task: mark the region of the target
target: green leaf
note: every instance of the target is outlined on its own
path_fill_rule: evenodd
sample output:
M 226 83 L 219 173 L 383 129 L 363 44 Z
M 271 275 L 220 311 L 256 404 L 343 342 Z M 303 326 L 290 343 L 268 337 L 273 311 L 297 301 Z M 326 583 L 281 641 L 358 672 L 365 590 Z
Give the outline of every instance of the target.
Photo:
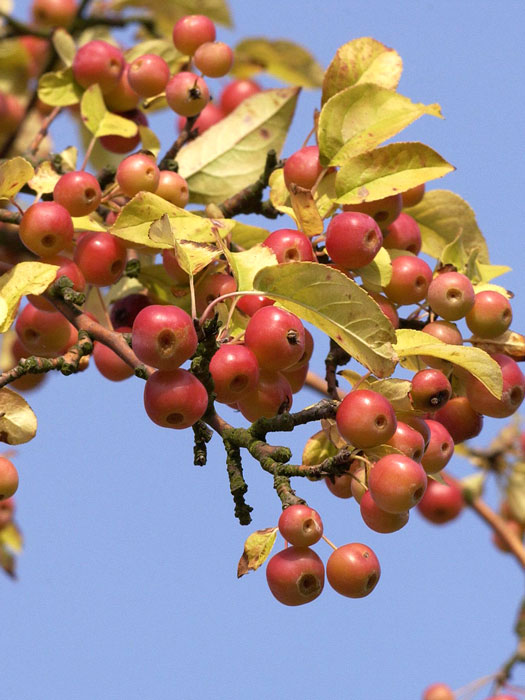
M 290 41 L 284 40 L 272 40 L 257 37 L 243 40 L 235 48 L 235 59 L 232 74 L 238 78 L 249 78 L 258 73 L 264 71 L 287 83 L 307 88 L 317 88 L 322 85 L 323 77 L 323 70 L 311 54 L 303 47 Z
M 476 267 L 478 282 L 483 283 L 489 282 L 493 279 L 507 273 L 508 272 L 513 271 L 511 267 L 504 265 L 495 265 L 476 262 Z
M 148 290 L 148 297 L 152 299 L 154 303 L 175 305 L 189 313 L 191 309 L 191 300 L 189 287 L 177 287 L 174 283 L 173 279 L 169 276 L 162 264 L 155 264 L 157 265 L 142 266 L 138 278 L 139 282 Z
M 160 151 L 161 145 L 159 140 L 153 130 L 145 126 L 139 125 L 138 128 L 141 140 L 141 145 L 143 150 L 150 151 L 156 158 Z
M 94 212 L 90 214 L 82 217 L 72 217 L 73 225 L 75 231 L 94 231 L 103 232 L 107 231 L 107 227 L 98 219 L 98 215 Z
M 377 85 L 364 83 L 350 87 L 336 94 L 324 105 L 319 118 L 318 132 L 320 156 L 322 165 L 340 165 L 350 158 L 375 148 L 380 144 L 395 135 L 424 114 L 442 118 L 441 110 L 438 104 L 425 105 L 421 103 L 414 103 L 408 98 Z
M 130 7 L 139 7 L 149 9 L 154 16 L 156 28 L 164 35 L 171 38 L 173 26 L 176 21 L 187 15 L 199 14 L 208 16 L 215 22 L 229 27 L 233 27 L 227 0 L 111 0 L 109 8 L 118 10 Z
M 406 190 L 433 179 L 442 177 L 455 168 L 428 146 L 417 143 L 395 143 L 354 157 L 346 161 L 337 174 L 336 183 L 337 202 L 341 204 L 354 204 L 381 199 Z
M 0 333 L 5 332 L 13 323 L 22 296 L 29 294 L 41 294 L 54 280 L 59 266 L 38 262 L 20 262 L 0 277 Z
M 61 60 L 62 60 L 66 67 L 70 67 L 72 65 L 77 49 L 73 38 L 65 29 L 60 27 L 53 32 L 52 41 L 54 47 Z
M 75 171 L 77 168 L 76 164 L 78 157 L 78 150 L 76 146 L 71 146 L 60 152 L 61 162 L 61 167 L 64 172 L 68 172 Z
M 296 105 L 299 88 L 286 88 L 263 91 L 248 98 L 233 112 L 181 149 L 177 156 L 179 174 L 188 181 L 191 200 L 195 202 L 221 202 L 257 180 L 263 172 L 268 151 L 273 149 L 280 154 Z
M 249 291 L 253 290 L 253 282 L 258 272 L 264 268 L 278 264 L 276 256 L 269 248 L 259 244 L 246 251 L 238 252 L 231 252 L 226 249 L 224 251 L 237 284 L 238 291 Z
M 8 388 L 5 387 L 0 389 L 0 441 L 12 445 L 24 444 L 29 441 L 36 435 L 37 427 L 37 420 L 33 411 L 23 397 Z
M 35 173 L 28 183 L 29 187 L 36 192 L 37 196 L 53 192 L 55 186 L 61 177 L 54 169 L 50 161 L 44 161 L 37 166 Z
M 428 356 L 446 360 L 466 370 L 479 380 L 496 398 L 501 398 L 502 392 L 502 378 L 500 366 L 485 352 L 477 348 L 444 343 L 424 332 L 406 329 L 400 329 L 396 330 L 397 342 L 395 347 L 401 366 L 412 368 L 410 358 L 421 356 Z
M 150 39 L 138 43 L 124 53 L 127 63 L 132 63 L 135 59 L 147 54 L 154 54 L 164 59 L 170 68 L 171 73 L 175 72 L 182 60 L 186 60 L 174 46 L 172 39 Z
M 478 248 L 478 263 L 489 264 L 489 258 L 488 249 L 484 238 L 477 224 L 474 212 L 468 204 L 458 194 L 445 190 L 432 190 L 426 192 L 422 202 L 406 210 L 418 223 L 421 231 L 422 239 L 422 251 L 436 259 L 440 259 L 444 247 L 455 240 L 460 233 L 463 248 L 467 254 Z
M 0 200 L 8 200 L 14 197 L 22 188 L 34 175 L 34 168 L 28 161 L 18 156 L 9 160 L 0 163 Z
M 371 291 L 379 292 L 390 283 L 392 276 L 392 265 L 389 251 L 381 247 L 372 262 L 365 266 L 356 270 L 361 277 L 365 289 Z
M 116 135 L 129 138 L 135 136 L 138 130 L 137 124 L 130 120 L 108 111 L 105 105 L 100 86 L 96 83 L 87 88 L 81 100 L 81 114 L 83 123 L 93 136 L 97 138 L 108 135 Z
M 345 369 L 337 373 L 347 380 L 353 387 L 357 382 L 361 382 L 360 387 L 373 390 L 381 394 L 391 402 L 396 411 L 414 413 L 408 394 L 411 388 L 411 381 L 397 378 L 378 379 L 371 377 L 364 380 L 361 375 L 354 371 Z
M 262 228 L 235 221 L 233 229 L 231 230 L 232 242 L 237 245 L 245 249 L 248 249 L 259 243 L 262 243 L 270 234 L 269 230 Z
M 337 448 L 331 441 L 329 437 L 324 430 L 320 430 L 308 439 L 303 449 L 302 458 L 302 464 L 309 466 L 320 464 L 324 460 L 337 454 Z
M 278 301 L 280 305 L 312 324 L 327 334 L 358 361 L 379 377 L 388 376 L 394 371 L 395 359 L 391 343 L 395 341 L 395 334 L 391 324 L 380 310 L 378 306 L 362 288 L 339 271 L 317 263 L 301 262 L 283 264 L 267 268 L 259 272 L 254 281 L 254 289 Z
M 111 229 L 111 233 L 125 240 L 138 244 L 160 249 L 173 247 L 170 231 L 163 229 L 161 225 L 152 228 L 152 238 L 149 233 L 153 223 L 159 221 L 164 214 L 168 215 L 171 225 L 177 237 L 200 242 L 211 243 L 217 242 L 216 231 L 222 237 L 226 236 L 233 227 L 235 222 L 229 219 L 209 219 L 198 216 L 187 210 L 182 209 L 152 193 L 146 192 L 140 192 L 123 207 L 117 219 Z
M 14 522 L 10 522 L 0 530 L 0 546 L 6 547 L 13 552 L 17 554 L 21 553 L 23 546 L 23 539 L 22 534 Z
M 322 92 L 322 100 L 323 104 L 331 97 L 346 88 L 359 83 L 373 83 L 388 89 L 396 89 L 402 72 L 402 60 L 396 51 L 369 37 L 364 37 L 350 41 L 338 49 L 325 74 Z
M 54 106 L 67 106 L 77 104 L 80 100 L 84 90 L 75 82 L 71 68 L 65 68 L 67 69 L 46 73 L 40 77 L 38 84 L 38 97 L 47 104 Z
M 278 530 L 277 526 L 256 531 L 247 538 L 244 545 L 244 550 L 239 562 L 237 572 L 238 579 L 252 570 L 256 570 L 265 562 L 271 551 L 274 545 Z
M 460 479 L 459 484 L 463 493 L 468 495 L 472 499 L 480 497 L 483 493 L 486 477 L 486 473 L 482 472 L 476 472 Z

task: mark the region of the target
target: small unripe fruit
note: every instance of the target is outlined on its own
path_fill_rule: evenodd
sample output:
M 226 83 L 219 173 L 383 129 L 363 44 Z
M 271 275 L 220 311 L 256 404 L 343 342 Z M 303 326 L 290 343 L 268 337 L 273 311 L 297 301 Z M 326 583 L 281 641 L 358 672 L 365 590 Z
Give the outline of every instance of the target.
M 209 369 L 214 382 L 214 390 L 216 394 L 216 400 L 222 403 L 235 403 L 246 395 L 255 391 L 259 380 L 259 368 L 256 357 L 250 349 L 243 345 L 222 345 L 213 356 L 210 362 Z
M 201 44 L 214 41 L 216 36 L 216 30 L 213 21 L 206 16 L 202 15 L 187 15 L 178 20 L 174 26 L 173 31 L 173 42 L 178 51 L 186 55 L 193 55 Z
M 525 395 L 525 378 L 518 365 L 512 358 L 502 354 L 495 354 L 491 357 L 500 365 L 503 379 L 503 390 L 501 399 L 496 398 L 481 382 L 471 375 L 467 375 L 465 382 L 467 397 L 473 409 L 478 412 L 491 417 L 500 418 L 507 417 L 515 413 L 521 404 Z
M 78 217 L 84 216 L 96 210 L 100 202 L 101 196 L 101 190 L 97 179 L 92 175 L 84 171 L 77 171 L 63 174 L 58 181 L 53 191 L 53 200 L 68 210 L 71 216 Z
M 379 508 L 373 499 L 369 491 L 363 494 L 360 504 L 360 511 L 363 520 L 368 527 L 376 532 L 384 534 L 396 532 L 402 528 L 408 523 L 409 517 L 409 512 L 407 511 L 400 513 L 389 513 Z
M 158 370 L 147 379 L 144 391 L 144 403 L 146 411 L 151 420 L 161 427 L 177 429 L 183 429 L 191 426 L 204 415 L 208 404 L 208 397 L 205 387 L 193 374 L 182 369 L 178 369 L 171 371 Z
M 455 272 L 446 272 L 439 275 L 433 279 L 428 289 L 427 300 L 433 311 L 448 321 L 454 321 L 463 318 L 470 310 L 474 303 L 474 290 L 472 284 L 466 275 Z
M 266 570 L 267 581 L 271 592 L 278 601 L 286 605 L 293 606 L 301 605 L 312 601 L 320 595 L 324 586 L 324 565 L 318 555 L 312 550 L 308 548 L 290 546 L 274 555 L 268 562 Z
M 361 204 L 343 205 L 343 211 L 354 211 L 364 213 L 372 217 L 377 223 L 381 229 L 384 229 L 396 220 L 401 211 L 402 205 L 402 199 L 401 194 L 389 196 L 383 199 L 367 202 L 362 202 Z
M 403 513 L 416 505 L 423 497 L 427 484 L 427 476 L 422 466 L 418 463 L 404 455 L 396 454 L 389 454 L 377 461 L 370 471 L 368 486 L 373 499 L 381 509 L 391 513 Z
M 455 480 L 446 474 L 441 474 L 446 484 L 430 479 L 425 494 L 417 506 L 418 510 L 423 517 L 429 521 L 436 524 L 443 524 L 456 518 L 463 509 L 465 504 L 461 489 Z
M 350 269 L 357 269 L 370 263 L 381 247 L 383 239 L 380 229 L 373 219 L 366 214 L 357 212 L 344 212 L 333 217 L 326 231 L 326 249 L 331 259 L 337 264 Z
M 130 64 L 128 72 L 128 80 L 133 90 L 142 97 L 152 97 L 164 91 L 170 76 L 170 70 L 168 65 L 162 57 L 155 54 L 146 54 L 137 58 Z
M 180 115 L 188 117 L 197 115 L 202 111 L 209 101 L 210 97 L 208 88 L 204 80 L 193 73 L 185 71 L 175 74 L 169 81 L 166 86 L 166 99 L 170 108 L 175 112 Z
M 408 214 L 401 212 L 394 222 L 387 227 L 384 233 L 384 240 L 383 244 L 386 249 L 391 249 L 406 250 L 416 255 L 420 253 L 422 242 L 420 228 L 416 221 Z
M 118 184 L 125 195 L 132 197 L 136 194 L 141 191 L 155 192 L 159 184 L 160 175 L 160 171 L 152 157 L 142 153 L 138 153 L 130 156 L 121 161 L 117 169 L 116 178 Z
M 454 453 L 454 442 L 448 431 L 443 424 L 435 420 L 427 419 L 426 422 L 430 429 L 431 433 L 430 440 L 421 461 L 424 470 L 429 474 L 433 474 L 441 470 L 448 464 Z
M 503 295 L 494 291 L 487 290 L 476 294 L 474 300 L 474 305 L 466 315 L 465 320 L 469 329 L 476 335 L 482 338 L 493 338 L 497 337 L 506 331 L 509 327 L 512 321 L 512 308 L 508 299 Z
M 17 471 L 11 461 L 4 457 L 0 456 L 0 500 L 10 498 L 17 491 L 19 480 Z
M 360 598 L 369 595 L 378 583 L 381 572 L 379 561 L 372 549 L 361 543 L 350 543 L 340 547 L 333 552 L 327 561 L 326 573 L 330 586 L 340 594 L 352 598 Z
M 410 393 L 410 397 L 413 407 L 418 410 L 432 412 L 437 410 L 446 404 L 452 394 L 452 389 L 449 381 L 445 375 L 439 370 L 435 369 L 425 369 L 420 371 L 415 374 L 412 380 Z
M 164 370 L 174 370 L 193 355 L 197 347 L 198 341 L 196 332 L 191 317 L 183 310 L 175 306 L 152 304 L 141 310 L 137 315 L 133 324 L 132 333 L 132 348 L 139 359 L 146 364 Z
M 427 263 L 419 258 L 412 256 L 402 255 L 392 260 L 392 277 L 390 282 L 385 288 L 385 292 L 388 298 L 394 302 L 400 304 L 413 304 L 418 302 L 425 298 L 430 284 L 432 280 L 432 271 Z
M 55 255 L 67 247 L 72 241 L 74 232 L 72 219 L 68 211 L 58 203 L 49 201 L 44 201 L 33 204 L 27 209 L 22 217 L 19 228 L 19 234 L 23 244 L 31 251 L 41 257 L 47 257 Z
M 320 515 L 313 509 L 306 505 L 296 504 L 287 507 L 282 513 L 279 519 L 278 526 L 282 537 L 292 545 L 299 547 L 308 547 L 314 544 L 320 540 L 323 533 L 323 524 Z
M 311 190 L 318 179 L 323 170 L 322 166 L 319 159 L 319 146 L 306 146 L 300 149 L 287 158 L 283 170 L 284 179 L 287 187 L 289 188 L 294 184 L 305 189 Z
M 122 52 L 117 48 L 102 40 L 92 40 L 78 49 L 74 59 L 72 68 L 75 80 L 81 87 L 86 88 L 93 84 L 98 83 L 103 94 L 110 92 L 117 86 L 126 63 Z
M 343 400 L 337 410 L 336 419 L 338 429 L 342 437 L 355 447 L 366 449 L 387 442 L 395 433 L 397 424 L 396 417 L 391 403 L 384 397 L 376 392 L 369 390 L 357 390 L 349 393 Z
M 155 194 L 172 203 L 181 208 L 185 207 L 189 200 L 189 190 L 188 185 L 185 179 L 177 173 L 167 170 L 162 170 L 159 174 L 159 182 Z
M 236 80 L 228 84 L 221 93 L 220 102 L 220 107 L 225 115 L 229 114 L 247 98 L 261 91 L 261 87 L 254 81 L 245 79 L 243 80 Z
M 231 48 L 223 42 L 206 42 L 198 47 L 194 55 L 194 63 L 196 68 L 206 76 L 216 78 L 225 76 L 230 70 L 233 64 L 233 52 Z

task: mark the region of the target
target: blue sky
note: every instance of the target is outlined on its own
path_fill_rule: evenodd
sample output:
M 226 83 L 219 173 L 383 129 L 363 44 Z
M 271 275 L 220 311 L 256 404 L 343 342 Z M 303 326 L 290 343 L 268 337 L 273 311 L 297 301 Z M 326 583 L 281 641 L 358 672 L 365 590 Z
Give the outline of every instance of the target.
M 234 518 L 220 443 L 214 439 L 206 468 L 193 467 L 191 434 L 159 429 L 143 413 L 141 380 L 113 384 L 100 378 L 94 367 L 76 377 L 53 376 L 28 398 L 39 419 L 38 436 L 15 457 L 21 476 L 18 517 L 27 541 L 16 584 L 0 578 L 3 609 L 0 642 L 3 662 L 0 696 L 14 700 L 108 700 L 287 699 L 418 700 L 425 685 L 440 679 L 457 688 L 496 670 L 514 649 L 512 628 L 522 592 L 522 576 L 515 562 L 492 547 L 487 527 L 468 511 L 455 523 L 439 528 L 428 525 L 414 512 L 408 527 L 391 535 L 375 535 L 361 523 L 355 504 L 333 498 L 323 484 L 299 483 L 296 490 L 323 516 L 327 537 L 339 544 L 360 540 L 372 546 L 381 561 L 382 577 L 372 596 L 361 600 L 344 599 L 327 587 L 315 603 L 297 608 L 282 607 L 269 595 L 263 570 L 237 581 L 236 568 L 245 537 L 251 530 L 276 524 L 280 507 L 268 476 L 246 459 L 247 499 L 254 508 L 252 525 L 243 529 Z M 512 265 L 515 270 L 500 281 L 516 293 L 513 328 L 525 329 L 523 227 L 525 212 L 523 189 L 525 54 L 522 49 L 525 8 L 521 1 L 443 0 L 340 2 L 261 2 L 232 0 L 236 31 L 219 30 L 219 38 L 233 43 L 246 35 L 292 39 L 307 46 L 325 67 L 338 47 L 354 37 L 371 36 L 398 50 L 405 63 L 399 91 L 416 102 L 440 102 L 446 121 L 424 118 L 406 131 L 407 140 L 424 140 L 457 167 L 456 172 L 434 185 L 454 190 L 470 203 L 487 238 L 493 262 Z M 304 92 L 284 155 L 299 147 L 308 132 L 318 93 Z M 153 123 L 166 147 L 172 138 L 174 117 L 166 113 Z M 58 125 L 58 148 L 72 144 L 76 136 L 64 120 Z M 298 461 L 308 429 L 289 436 Z M 461 477 L 469 472 L 468 465 L 455 458 L 449 471 Z M 307 406 L 317 398 L 307 390 L 295 406 Z M 27 0 L 16 0 L 18 16 L 26 16 Z M 501 424 L 488 420 L 487 440 Z M 330 554 L 323 542 L 315 548 L 324 559 Z M 315 354 L 315 366 L 321 371 L 322 347 Z M 495 505 L 495 494 L 489 490 L 486 498 Z

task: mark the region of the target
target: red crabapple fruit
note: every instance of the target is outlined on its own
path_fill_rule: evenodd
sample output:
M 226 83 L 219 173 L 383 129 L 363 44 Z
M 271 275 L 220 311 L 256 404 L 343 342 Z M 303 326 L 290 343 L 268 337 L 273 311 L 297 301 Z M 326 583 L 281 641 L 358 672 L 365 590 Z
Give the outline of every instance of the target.
M 246 328 L 245 335 L 245 343 L 253 352 L 257 358 L 260 367 L 266 370 L 276 371 L 289 368 L 300 360 L 305 350 L 305 329 L 299 318 L 290 312 L 273 306 L 265 306 L 257 311 L 251 318 Z
M 383 242 L 383 236 L 378 226 L 372 218 L 366 214 L 357 212 L 344 212 L 333 217 L 326 231 L 326 249 L 331 259 L 337 264 L 350 269 L 357 269 L 370 263 L 381 247 Z
M 311 146 L 305 146 L 288 157 L 285 163 L 283 171 L 284 179 L 287 187 L 290 188 L 293 183 L 307 190 L 311 190 L 321 174 L 323 169 L 319 159 L 319 147 L 315 145 Z
M 200 113 L 208 103 L 210 98 L 208 88 L 204 80 L 195 74 L 187 71 L 183 71 L 174 75 L 168 82 L 166 86 L 166 99 L 170 108 L 178 114 L 187 117 L 194 116 Z
M 267 582 L 271 592 L 278 601 L 286 605 L 295 606 L 309 603 L 319 596 L 323 589 L 325 572 L 323 562 L 311 548 L 290 546 L 272 556 L 267 565 L 266 572 Z
M 233 64 L 233 52 L 231 48 L 223 42 L 206 42 L 197 48 L 194 55 L 194 62 L 195 66 L 203 75 L 213 78 L 217 78 L 225 76 L 230 70 Z
M 395 434 L 397 423 L 396 417 L 391 403 L 383 396 L 374 391 L 358 389 L 346 395 L 337 410 L 336 419 L 338 430 L 343 438 L 357 448 L 363 448 L 372 447 L 386 442 Z
M 328 582 L 335 591 L 344 596 L 354 598 L 360 598 L 369 595 L 378 583 L 381 572 L 379 561 L 372 549 L 361 543 L 349 543 L 338 548 L 332 553 L 327 562 L 326 571 Z
M 114 46 L 102 40 L 92 40 L 80 47 L 74 57 L 72 69 L 75 80 L 81 87 L 86 88 L 95 83 L 99 85 L 103 94 L 110 92 L 117 86 L 126 63 L 122 52 Z
M 16 491 L 18 487 L 19 479 L 17 470 L 10 460 L 0 455 L 0 500 L 10 498 Z
M 191 317 L 182 309 L 176 306 L 152 304 L 141 310 L 135 318 L 132 329 L 132 346 L 133 350 L 141 362 L 163 370 L 174 370 L 191 357 L 197 348 L 198 341 L 196 332 Z
M 278 523 L 279 530 L 283 538 L 292 545 L 298 547 L 308 547 L 314 544 L 320 540 L 323 533 L 323 524 L 320 515 L 313 509 L 306 505 L 297 504 L 289 506 L 283 510 Z
M 41 257 L 47 257 L 55 255 L 60 252 L 72 242 L 74 230 L 71 216 L 65 208 L 56 202 L 48 201 L 40 201 L 29 206 L 22 217 L 19 228 L 19 235 L 22 242 L 30 251 Z
M 429 521 L 436 524 L 443 524 L 456 518 L 463 509 L 465 503 L 463 497 L 461 488 L 453 478 L 446 474 L 441 474 L 446 484 L 443 484 L 431 479 L 428 484 L 427 489 L 423 497 L 416 507 L 423 517 Z
M 62 175 L 55 186 L 53 192 L 53 197 L 54 201 L 61 205 L 74 217 L 82 217 L 96 210 L 100 202 L 101 196 L 101 190 L 97 179 L 92 175 L 84 171 L 77 171 L 75 172 L 68 172 Z
M 381 509 L 391 513 L 402 513 L 417 505 L 423 496 L 427 485 L 427 476 L 422 466 L 405 455 L 399 454 L 388 454 L 376 462 L 370 471 L 368 486 L 373 499 Z
M 209 369 L 213 379 L 216 396 L 216 400 L 222 403 L 234 403 L 243 398 L 247 394 L 254 392 L 257 386 L 259 378 L 259 367 L 256 357 L 250 349 L 243 345 L 226 345 L 221 346 L 213 356 L 210 362 Z
M 192 56 L 196 51 L 199 46 L 207 42 L 214 42 L 216 35 L 216 30 L 213 21 L 204 15 L 186 15 L 177 21 L 173 29 L 173 42 L 178 51 L 183 54 Z
M 194 375 L 185 370 L 179 368 L 172 371 L 157 370 L 147 379 L 144 391 L 144 403 L 146 411 L 151 420 L 161 427 L 177 429 L 183 429 L 191 426 L 204 415 L 208 404 L 208 397 L 205 387 Z

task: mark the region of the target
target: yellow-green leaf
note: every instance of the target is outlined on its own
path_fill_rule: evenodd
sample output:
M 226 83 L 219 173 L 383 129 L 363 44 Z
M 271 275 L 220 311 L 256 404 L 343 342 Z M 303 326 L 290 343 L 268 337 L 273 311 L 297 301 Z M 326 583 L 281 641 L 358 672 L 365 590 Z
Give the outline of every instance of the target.
M 463 493 L 472 499 L 480 497 L 483 493 L 486 478 L 486 474 L 483 472 L 477 472 L 469 475 L 459 480 L 459 483 Z M 455 452 L 458 450 L 456 445 Z
M 284 179 L 283 169 L 278 169 L 273 171 L 269 178 L 270 194 L 270 201 L 274 208 L 283 213 L 288 215 L 297 223 L 296 215 L 291 205 L 290 194 Z
M 412 368 L 410 358 L 421 356 L 428 356 L 446 360 L 466 370 L 479 380 L 496 398 L 501 398 L 502 392 L 502 376 L 500 366 L 488 354 L 479 348 L 447 344 L 428 334 L 420 331 L 405 329 L 396 330 L 397 342 L 395 347 L 401 366 Z
M 264 71 L 290 84 L 308 88 L 316 88 L 321 86 L 323 79 L 323 70 L 308 50 L 299 45 L 287 40 L 271 40 L 264 38 L 249 38 L 240 42 L 235 48 L 235 60 L 232 72 L 237 78 L 249 78 L 255 74 Z
M 171 38 L 173 26 L 176 21 L 187 15 L 199 14 L 209 16 L 213 21 L 231 28 L 232 22 L 227 0 L 111 0 L 110 9 L 120 10 L 129 7 L 139 7 L 148 9 L 154 15 L 156 29 L 166 36 Z
M 278 169 L 273 171 L 269 179 L 270 193 L 270 200 L 272 204 L 277 210 L 290 216 L 295 222 L 300 229 L 300 225 L 297 216 L 293 209 L 289 190 L 286 185 L 284 179 L 283 169 Z M 333 201 L 336 195 L 335 192 L 335 172 L 330 172 L 325 175 L 314 192 L 314 199 L 319 216 L 324 219 L 331 215 L 338 206 Z
M 97 219 L 98 215 L 96 213 L 92 213 L 82 217 L 72 217 L 75 232 L 76 231 L 99 231 L 97 232 L 107 231 L 107 227 L 102 222 Z
M 22 533 L 14 522 L 10 522 L 0 530 L 0 545 L 8 548 L 13 552 L 18 554 L 21 553 L 23 546 L 23 540 Z
M 23 397 L 8 388 L 5 387 L 0 389 L 0 441 L 12 445 L 22 444 L 28 442 L 35 436 L 37 429 L 37 420 L 33 411 Z
M 322 234 L 324 230 L 324 225 L 311 191 L 298 186 L 292 183 L 290 187 L 290 199 L 297 223 L 300 230 L 306 235 L 310 237 Z
M 335 455 L 338 451 L 335 445 L 333 444 L 324 430 L 320 430 L 308 439 L 303 449 L 302 458 L 302 464 L 309 466 L 311 466 L 319 464 L 326 459 Z
M 280 305 L 317 327 L 328 335 L 357 360 L 378 377 L 388 376 L 394 371 L 395 359 L 392 344 L 395 340 L 395 334 L 392 326 L 377 305 L 361 287 L 337 270 L 315 263 L 302 262 L 284 264 L 266 268 L 259 272 L 254 281 L 254 289 L 278 301 Z
M 29 187 L 33 190 L 40 196 L 45 193 L 49 193 L 53 192 L 55 186 L 61 176 L 54 169 L 50 161 L 45 161 L 37 166 L 35 173 L 28 183 Z
M 46 73 L 39 79 L 38 88 L 38 97 L 47 104 L 54 106 L 67 106 L 77 104 L 80 100 L 84 90 L 75 82 L 71 68 L 65 68 L 67 69 Z
M 513 358 L 516 362 L 521 362 L 525 361 L 525 336 L 513 331 L 509 330 L 496 338 L 492 339 L 485 339 L 474 337 L 468 340 L 475 346 L 489 353 L 502 353 Z
M 361 277 L 365 289 L 376 292 L 381 292 L 383 288 L 390 283 L 392 276 L 392 265 L 389 253 L 385 248 L 381 247 L 372 262 L 365 266 L 360 268 L 357 272 Z
M 127 138 L 135 136 L 138 130 L 137 124 L 130 120 L 108 111 L 105 105 L 100 86 L 96 83 L 87 88 L 81 100 L 81 114 L 83 123 L 93 136 L 98 137 L 109 135 L 116 135 Z
M 78 150 L 76 146 L 71 146 L 60 152 L 61 162 L 61 169 L 65 172 L 75 171 L 78 157 Z
M 350 41 L 338 49 L 324 76 L 322 95 L 323 104 L 331 97 L 346 88 L 359 83 L 373 83 L 388 89 L 396 89 L 402 72 L 402 60 L 396 51 L 369 37 L 364 37 Z
M 209 219 L 198 216 L 187 210 L 182 209 L 152 193 L 146 192 L 140 192 L 123 207 L 117 219 L 111 229 L 111 233 L 123 239 L 137 244 L 160 249 L 173 247 L 171 240 L 171 229 L 177 237 L 202 242 L 215 243 L 217 231 L 221 237 L 225 237 L 236 223 L 229 219 Z M 149 234 L 153 222 L 159 221 L 164 214 L 168 215 L 171 226 L 170 230 L 163 229 L 161 224 L 153 228 L 152 238 Z
M 143 150 L 150 151 L 156 158 L 160 151 L 161 145 L 159 140 L 153 130 L 145 126 L 139 125 L 138 128 L 141 140 L 141 145 Z
M 175 305 L 190 313 L 191 305 L 191 300 L 189 287 L 178 287 L 173 280 L 168 274 L 162 264 L 154 264 L 156 265 L 142 266 L 138 278 L 139 282 L 148 290 L 148 297 L 152 299 L 154 303 Z
M 150 39 L 138 43 L 124 53 L 127 63 L 131 63 L 137 58 L 147 54 L 154 54 L 164 59 L 170 68 L 171 73 L 174 73 L 181 60 L 186 60 L 175 47 L 171 38 L 167 39 L 160 38 L 158 39 Z
M 496 265 L 481 263 L 476 260 L 476 269 L 478 278 L 477 282 L 484 283 L 489 282 L 493 279 L 507 273 L 508 272 L 513 271 L 511 267 L 504 265 Z
M 272 149 L 280 153 L 295 109 L 299 88 L 270 89 L 256 94 L 242 102 L 233 112 L 181 149 L 177 156 L 179 174 L 188 181 L 191 200 L 195 202 L 221 202 L 257 180 L 263 172 L 268 151 Z
M 277 526 L 256 531 L 247 538 L 244 545 L 244 550 L 238 565 L 237 574 L 239 578 L 248 573 L 249 571 L 258 569 L 266 560 L 270 553 L 274 545 L 278 530 Z
M 478 248 L 477 263 L 489 264 L 489 258 L 488 249 L 484 238 L 477 224 L 475 215 L 468 203 L 455 193 L 445 190 L 433 190 L 426 192 L 422 202 L 406 210 L 418 223 L 421 231 L 422 239 L 422 251 L 439 260 L 444 247 L 455 240 L 461 233 L 461 242 L 466 253 Z
M 25 294 L 41 294 L 54 280 L 59 266 L 38 262 L 20 262 L 0 277 L 0 333 L 5 332 L 11 325 L 16 315 L 20 300 Z
M 0 163 L 0 200 L 4 199 L 8 200 L 15 196 L 21 189 L 34 175 L 34 171 L 33 167 L 28 161 L 18 156 L 9 160 Z
M 408 98 L 378 85 L 364 83 L 347 88 L 333 96 L 324 106 L 319 117 L 318 131 L 320 158 L 323 165 L 341 165 L 349 158 L 373 149 L 402 130 L 420 117 L 426 114 L 442 118 L 441 110 L 438 104 L 427 105 L 420 103 L 414 103 Z
M 369 377 L 363 381 L 363 377 L 358 373 L 352 370 L 345 369 L 338 372 L 338 374 L 347 380 L 353 386 L 360 381 L 360 388 L 371 389 L 381 394 L 391 402 L 397 412 L 401 411 L 413 413 L 412 406 L 408 394 L 411 388 L 411 381 L 397 378 L 377 379 L 373 377 Z
M 237 283 L 237 289 L 240 291 L 251 291 L 253 288 L 253 281 L 258 272 L 264 268 L 277 264 L 277 259 L 272 250 L 265 246 L 259 244 L 246 251 L 238 252 L 231 252 L 225 249 L 225 253 L 233 274 Z
M 232 242 L 244 249 L 248 249 L 264 241 L 270 233 L 267 229 L 235 221 L 233 229 L 231 231 Z
M 431 148 L 423 144 L 415 142 L 413 143 L 394 143 L 354 157 L 346 161 L 337 174 L 336 181 L 337 202 L 341 204 L 355 204 L 384 198 L 404 191 L 433 179 L 442 177 L 455 168 Z
M 70 67 L 72 65 L 77 49 L 73 38 L 64 28 L 60 27 L 53 32 L 52 41 L 54 47 L 61 60 L 62 60 L 66 67 Z

